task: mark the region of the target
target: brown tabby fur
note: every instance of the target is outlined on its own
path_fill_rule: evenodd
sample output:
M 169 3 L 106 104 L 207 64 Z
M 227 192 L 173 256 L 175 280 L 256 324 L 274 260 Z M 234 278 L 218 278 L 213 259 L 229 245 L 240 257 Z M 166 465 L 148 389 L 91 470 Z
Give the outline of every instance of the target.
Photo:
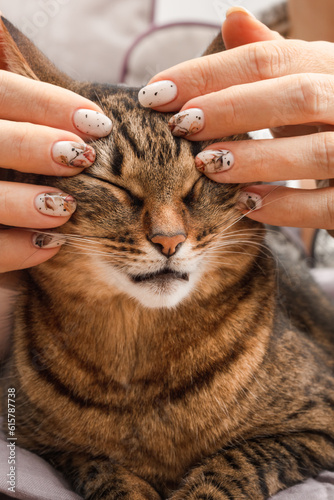
M 194 154 L 204 146 L 171 137 L 166 116 L 139 107 L 136 90 L 97 85 L 77 84 L 59 74 L 13 26 L 4 21 L 30 67 L 20 59 L 9 66 L 24 74 L 32 71 L 40 79 L 71 88 L 100 103 L 115 125 L 110 137 L 94 142 L 98 157 L 94 166 L 74 178 L 51 178 L 12 174 L 8 179 L 55 186 L 77 197 L 78 210 L 60 232 L 73 235 L 54 259 L 29 270 L 17 312 L 12 352 L 6 372 L 4 395 L 9 387 L 16 387 L 17 443 L 45 457 L 66 475 L 77 492 L 87 500 L 155 500 L 166 497 L 175 500 L 264 499 L 325 469 L 334 469 L 334 316 L 331 305 L 307 276 L 281 271 L 263 244 L 263 226 L 240 216 L 235 206 L 240 186 L 217 184 L 201 176 L 194 167 Z M 195 289 L 174 308 L 147 308 L 112 284 L 111 269 L 136 269 L 138 273 L 150 272 L 154 264 L 182 266 L 180 251 L 167 260 L 147 238 L 154 233 L 172 234 L 180 231 L 187 235 L 190 262 L 196 258 L 205 269 Z M 15 51 L 6 48 L 9 60 Z

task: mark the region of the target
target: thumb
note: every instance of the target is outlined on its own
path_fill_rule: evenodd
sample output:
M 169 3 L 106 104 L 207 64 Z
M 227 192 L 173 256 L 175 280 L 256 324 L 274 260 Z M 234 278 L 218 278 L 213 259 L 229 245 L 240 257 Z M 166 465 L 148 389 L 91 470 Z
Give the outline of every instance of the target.
M 252 14 L 242 7 L 231 7 L 226 13 L 226 19 L 222 27 L 222 35 L 226 48 L 229 49 L 243 45 L 260 41 L 279 40 L 283 38 L 279 33 L 271 30 L 265 25 L 255 18 Z

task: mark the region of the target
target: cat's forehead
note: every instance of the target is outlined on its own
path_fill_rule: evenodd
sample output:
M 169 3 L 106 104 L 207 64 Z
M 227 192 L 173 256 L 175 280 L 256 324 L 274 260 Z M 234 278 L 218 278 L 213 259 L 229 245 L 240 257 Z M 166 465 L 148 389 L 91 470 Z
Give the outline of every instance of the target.
M 196 146 L 188 141 L 173 137 L 168 126 L 169 115 L 142 108 L 137 99 L 137 93 L 123 89 L 105 98 L 103 102 L 103 110 L 111 119 L 113 123 L 113 128 L 109 137 L 99 141 L 95 144 L 98 155 L 98 160 L 93 172 L 103 169 L 103 174 L 121 183 L 141 185 L 155 190 L 157 183 L 164 185 L 164 190 L 173 189 L 185 183 L 190 183 L 197 179 L 199 175 L 195 167 L 194 158 Z

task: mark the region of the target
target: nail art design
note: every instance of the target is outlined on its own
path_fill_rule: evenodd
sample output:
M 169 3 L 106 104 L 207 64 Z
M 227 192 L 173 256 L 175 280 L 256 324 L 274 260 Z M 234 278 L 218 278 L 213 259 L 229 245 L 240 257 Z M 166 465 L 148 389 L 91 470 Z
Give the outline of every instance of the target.
M 35 200 L 35 205 L 38 211 L 46 215 L 57 216 L 67 216 L 73 214 L 76 208 L 76 202 L 74 198 L 70 195 L 63 193 L 55 192 L 53 193 L 43 193 L 37 196 Z
M 202 110 L 197 108 L 192 108 L 174 115 L 168 122 L 169 127 L 173 135 L 179 137 L 186 137 L 190 135 L 194 134 L 198 132 L 203 128 L 204 124 L 204 114 Z
M 249 210 L 254 211 L 260 209 L 262 206 L 262 201 L 261 196 L 255 193 L 247 192 L 243 191 L 240 196 L 239 199 L 238 208 L 242 210 Z
M 55 248 L 61 246 L 66 243 L 66 238 L 64 235 L 58 234 L 53 234 L 55 235 L 40 233 L 36 233 L 33 235 L 32 242 L 33 240 L 33 245 L 39 248 L 48 249 Z
M 93 136 L 100 137 L 104 137 L 108 135 L 111 131 L 112 127 L 112 123 L 110 119 L 106 116 L 98 112 L 93 110 L 79 109 L 74 114 L 73 120 L 75 127 L 81 132 Z
M 61 164 L 74 167 L 79 167 L 83 168 L 91 166 L 95 160 L 96 154 L 94 148 L 84 143 L 80 143 L 68 141 L 59 141 L 54 144 L 52 148 L 52 154 L 54 161 Z
M 218 150 L 207 150 L 203 151 L 196 156 L 195 160 L 195 164 L 198 169 L 199 170 L 204 173 L 213 173 L 222 172 L 228 170 L 233 167 L 234 163 L 234 157 L 230 150 L 226 150 L 220 149 Z
M 177 88 L 174 82 L 167 80 L 166 80 L 153 83 L 144 87 L 139 91 L 138 96 L 139 103 L 144 107 L 155 107 L 163 105 L 168 103 L 172 101 L 176 98 L 177 94 Z

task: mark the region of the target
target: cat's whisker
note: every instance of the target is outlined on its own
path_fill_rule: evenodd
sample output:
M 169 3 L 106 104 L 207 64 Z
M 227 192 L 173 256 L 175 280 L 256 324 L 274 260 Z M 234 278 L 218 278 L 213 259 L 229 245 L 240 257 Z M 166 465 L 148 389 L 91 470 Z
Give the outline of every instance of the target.
M 225 232 L 231 227 L 237 223 L 245 217 L 253 212 L 253 210 L 250 210 L 244 214 L 241 214 L 241 216 L 237 218 L 234 222 L 225 228 L 224 232 Z M 262 206 L 265 206 L 269 203 L 265 204 L 263 202 L 271 193 L 279 188 L 279 186 L 275 186 L 275 188 L 269 193 L 262 198 Z M 278 200 L 273 200 L 271 203 Z M 224 221 L 225 224 L 228 221 Z M 288 194 L 287 196 L 289 196 Z M 281 197 L 280 199 L 282 199 Z
M 72 239 L 75 240 L 84 241 L 88 243 L 104 245 L 104 242 L 100 241 L 98 241 L 99 236 L 94 236 L 88 237 L 74 234 L 70 233 L 60 233 L 35 229 L 27 228 L 22 228 L 22 230 L 29 232 L 43 234 L 49 236 L 58 236 L 65 237 L 68 241 Z
M 94 88 L 94 93 L 98 102 L 99 102 L 99 104 L 104 113 L 106 113 L 106 108 L 102 102 L 102 101 L 99 94 L 98 93 Z
M 212 248 L 217 249 L 217 248 L 221 248 L 227 245 L 229 246 L 231 245 L 235 245 L 237 246 L 241 244 L 245 244 L 259 248 L 268 249 L 267 245 L 264 244 L 257 241 L 254 241 L 254 239 L 249 239 L 245 238 L 231 239 L 233 238 L 220 242 L 215 242 Z

